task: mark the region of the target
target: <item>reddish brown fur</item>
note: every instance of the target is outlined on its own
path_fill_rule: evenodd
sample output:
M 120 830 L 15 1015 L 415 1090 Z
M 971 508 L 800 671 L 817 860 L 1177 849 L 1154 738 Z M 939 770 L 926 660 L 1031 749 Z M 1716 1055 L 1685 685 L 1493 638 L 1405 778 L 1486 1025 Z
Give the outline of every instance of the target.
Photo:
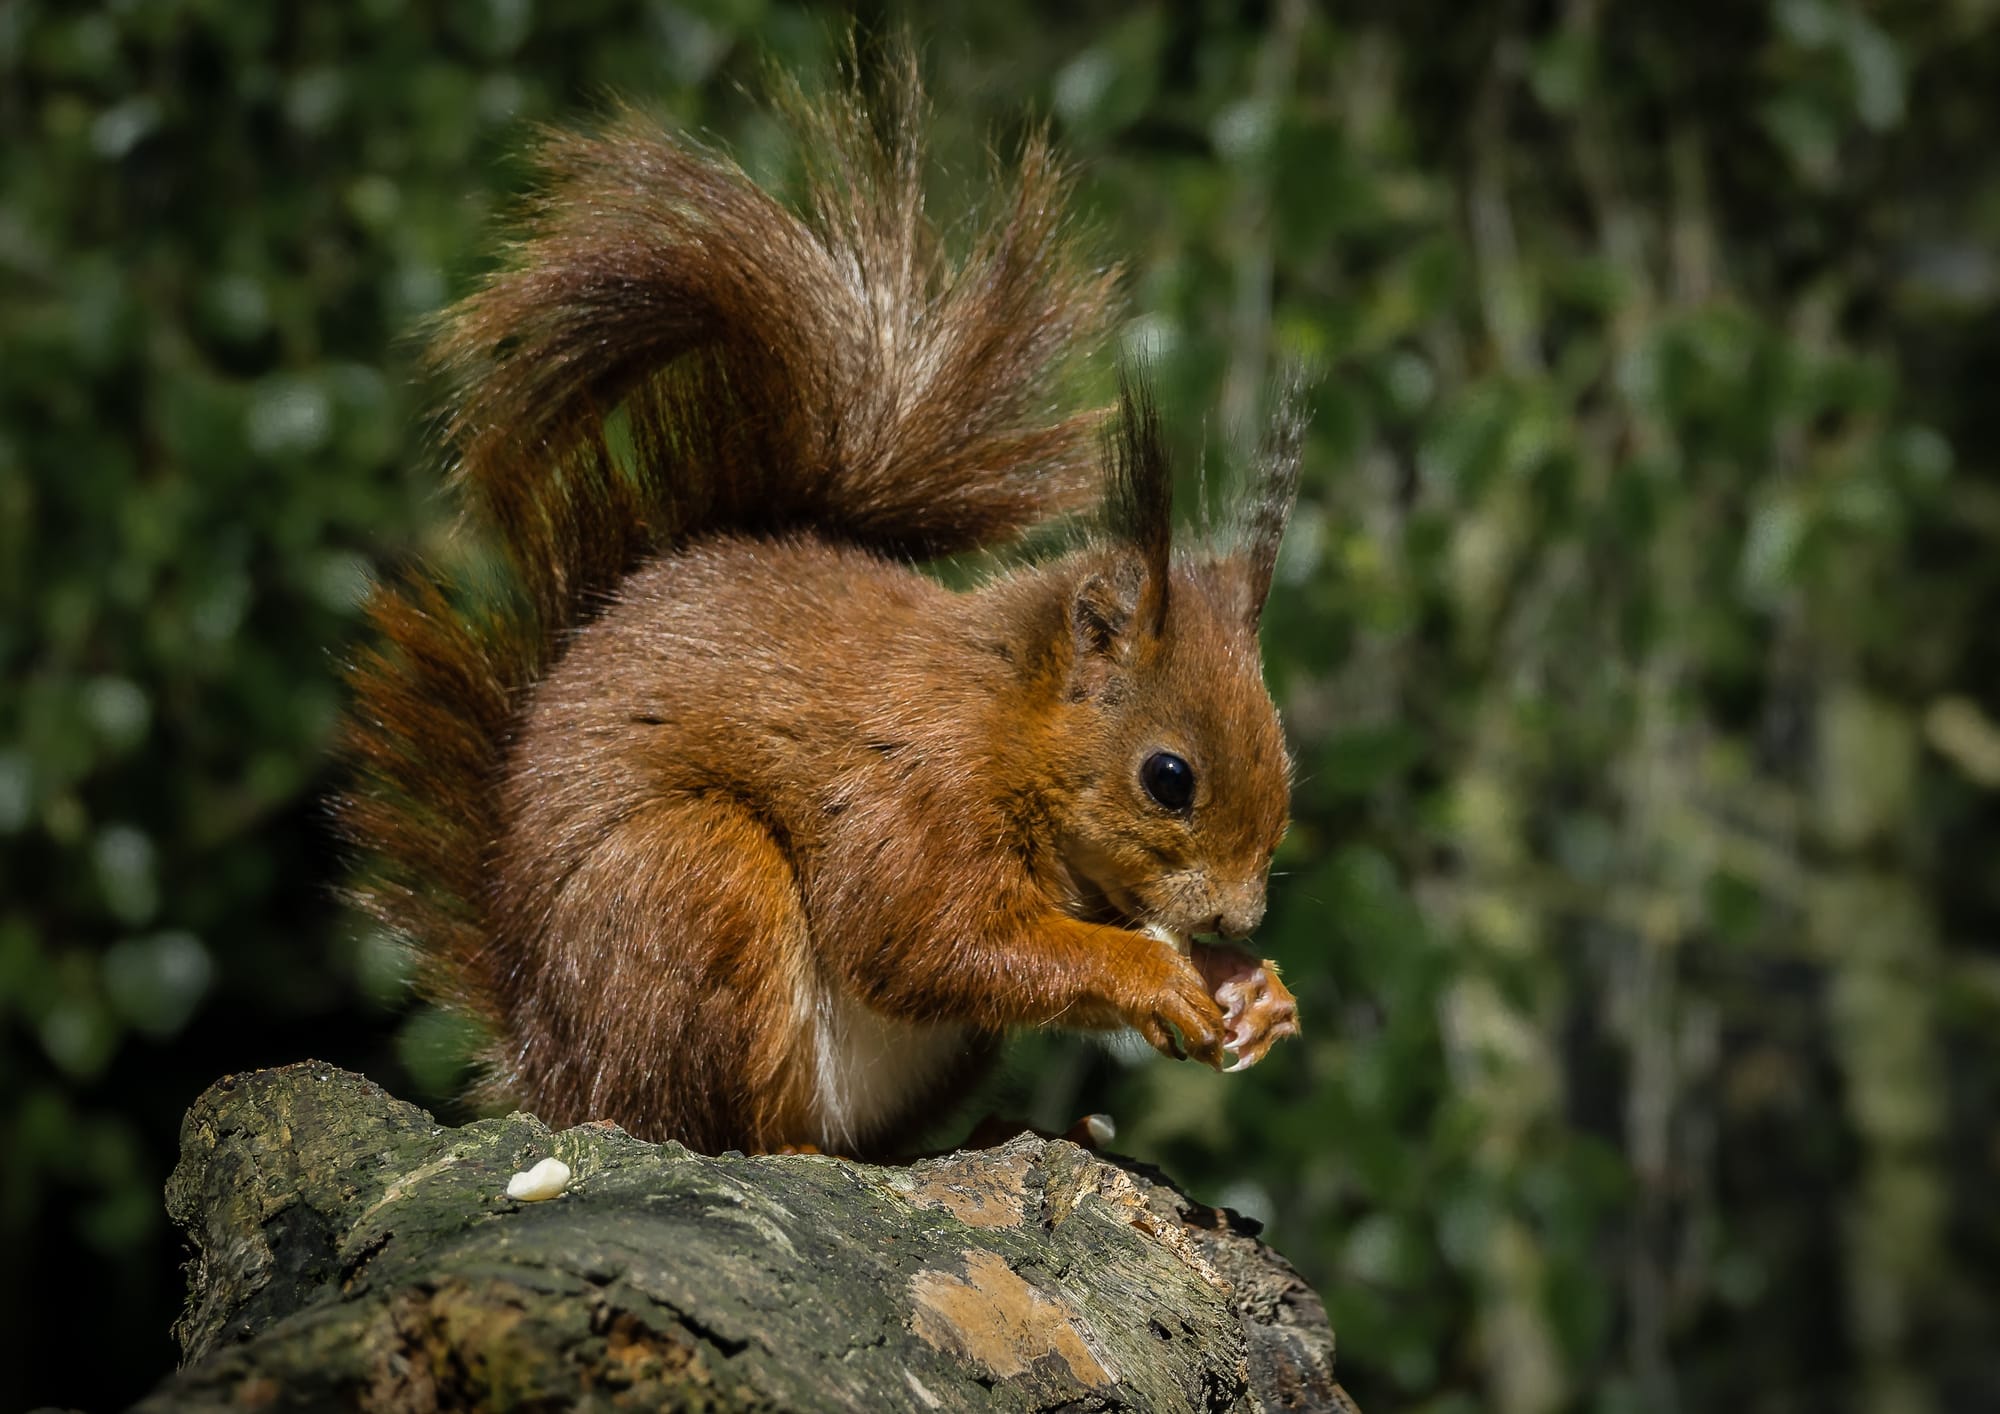
M 424 582 L 379 594 L 373 612 L 385 645 L 358 664 L 349 737 L 361 777 L 342 818 L 373 861 L 356 895 L 418 950 L 425 990 L 490 1025 L 492 1089 L 559 1124 L 596 1117 L 705 1149 L 809 1144 L 883 1152 L 979 1071 L 1001 1031 L 1021 1025 L 1136 1026 L 1159 1046 L 1220 1058 L 1223 1014 L 1197 969 L 1133 925 L 1243 934 L 1261 917 L 1268 860 L 1286 821 L 1287 757 L 1257 661 L 1256 624 L 1297 469 L 1297 417 L 1288 413 L 1252 498 L 1246 541 L 1224 554 L 1169 560 L 1166 472 L 1149 404 L 1128 392 L 1110 483 L 1117 512 L 1108 538 L 961 595 L 908 567 L 902 557 L 996 544 L 1097 494 L 1093 416 L 1060 416 L 1045 391 L 1051 369 L 1102 326 L 1109 276 L 1081 272 L 1062 233 L 1063 177 L 1032 142 L 1005 210 L 963 263 L 945 264 L 920 208 L 915 82 L 905 65 L 873 121 L 857 93 L 789 109 L 820 166 L 801 221 L 719 158 L 624 118 L 603 137 L 555 137 L 542 154 L 548 183 L 511 265 L 446 317 L 437 347 L 462 388 L 450 419 L 462 479 L 491 529 L 518 594 L 483 610 Z M 1199 785 L 1189 813 L 1165 811 L 1143 793 L 1139 764 L 1160 749 L 1186 757 Z M 911 1056 L 909 1075 L 836 1080 L 876 1030 Z M 630 450 L 605 430 L 604 410 L 621 404 Z

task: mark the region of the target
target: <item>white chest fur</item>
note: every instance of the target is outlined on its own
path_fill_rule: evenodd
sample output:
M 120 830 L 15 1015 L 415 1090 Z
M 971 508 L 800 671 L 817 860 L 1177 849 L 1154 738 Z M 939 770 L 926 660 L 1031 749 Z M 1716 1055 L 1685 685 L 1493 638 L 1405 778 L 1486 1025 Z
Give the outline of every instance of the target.
M 911 1109 L 937 1090 L 939 1077 L 959 1064 L 968 1046 L 964 1027 L 949 1023 L 912 1023 L 884 1016 L 829 988 L 820 994 L 815 1010 L 816 1101 L 822 1146 L 834 1152 L 851 1151 L 856 1144 L 901 1123 Z

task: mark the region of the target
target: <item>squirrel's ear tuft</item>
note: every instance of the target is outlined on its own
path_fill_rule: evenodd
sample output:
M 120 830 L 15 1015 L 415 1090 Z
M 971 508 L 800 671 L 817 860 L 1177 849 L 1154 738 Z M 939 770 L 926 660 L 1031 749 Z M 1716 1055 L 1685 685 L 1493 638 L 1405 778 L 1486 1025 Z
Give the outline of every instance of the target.
M 1257 455 L 1245 479 L 1231 519 L 1231 536 L 1225 557 L 1241 583 L 1243 611 L 1250 627 L 1256 629 L 1269 595 L 1279 548 L 1298 495 L 1307 420 L 1304 395 L 1309 377 L 1304 365 L 1289 364 L 1280 374 L 1276 408 Z
M 1147 368 L 1129 363 L 1121 366 L 1119 412 L 1108 450 L 1109 482 L 1106 505 L 1110 534 L 1136 551 L 1144 573 L 1132 615 L 1143 632 L 1156 637 L 1164 631 L 1169 602 L 1172 531 L 1172 475 L 1161 430 L 1158 406 Z

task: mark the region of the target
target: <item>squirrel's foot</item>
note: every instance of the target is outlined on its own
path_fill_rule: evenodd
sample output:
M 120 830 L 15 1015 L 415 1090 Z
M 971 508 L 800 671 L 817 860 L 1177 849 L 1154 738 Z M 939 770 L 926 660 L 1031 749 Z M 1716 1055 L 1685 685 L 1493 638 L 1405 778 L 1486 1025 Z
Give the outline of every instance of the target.
M 1258 960 L 1232 948 L 1195 943 L 1192 950 L 1192 960 L 1224 1012 L 1224 1048 L 1235 1056 L 1225 1073 L 1244 1070 L 1260 1061 L 1280 1038 L 1300 1035 L 1295 997 L 1281 981 L 1276 963 Z

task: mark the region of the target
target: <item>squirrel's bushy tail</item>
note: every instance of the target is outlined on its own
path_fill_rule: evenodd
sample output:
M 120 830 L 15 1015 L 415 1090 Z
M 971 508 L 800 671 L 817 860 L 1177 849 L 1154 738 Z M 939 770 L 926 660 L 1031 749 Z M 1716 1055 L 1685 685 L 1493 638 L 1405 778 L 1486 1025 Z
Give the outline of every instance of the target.
M 907 56 L 876 94 L 845 90 L 815 104 L 793 92 L 784 103 L 807 169 L 804 215 L 795 214 L 731 163 L 628 112 L 597 135 L 553 135 L 539 152 L 543 184 L 508 266 L 448 314 L 434 352 L 460 391 L 448 425 L 463 479 L 492 510 L 504 537 L 528 534 L 543 502 L 565 493 L 549 485 L 549 457 L 593 437 L 605 411 L 636 391 L 633 423 L 641 472 L 660 476 L 672 536 L 716 526 L 747 529 L 800 524 L 894 553 L 938 554 L 992 544 L 1095 494 L 1093 418 L 1060 418 L 1048 395 L 1050 366 L 1103 324 L 1110 281 L 1074 259 L 1064 217 L 1067 181 L 1040 138 L 1028 141 L 1003 211 L 957 263 L 945 258 L 923 208 L 922 100 Z
M 497 554 L 497 590 L 480 598 L 422 575 L 377 593 L 370 612 L 379 637 L 350 672 L 355 698 L 345 738 L 357 780 L 337 806 L 345 832 L 367 861 L 353 892 L 364 909 L 414 948 L 427 994 L 497 1023 L 485 875 L 499 828 L 498 790 L 515 713 L 564 640 L 643 558 L 707 532 L 772 533 L 796 526 L 895 555 L 929 556 L 996 544 L 1097 497 L 1097 413 L 1064 414 L 1052 387 L 1056 366 L 1103 332 L 1114 275 L 1078 259 L 1065 216 L 1068 181 L 1042 139 L 1030 138 L 992 219 L 956 260 L 945 254 L 922 200 L 924 108 L 912 57 L 901 53 L 877 87 L 781 100 L 807 169 L 799 213 L 765 193 L 731 160 L 627 112 L 593 135 L 552 135 L 538 151 L 540 185 L 503 267 L 441 319 L 432 353 L 454 390 L 443 425 L 473 520 Z

